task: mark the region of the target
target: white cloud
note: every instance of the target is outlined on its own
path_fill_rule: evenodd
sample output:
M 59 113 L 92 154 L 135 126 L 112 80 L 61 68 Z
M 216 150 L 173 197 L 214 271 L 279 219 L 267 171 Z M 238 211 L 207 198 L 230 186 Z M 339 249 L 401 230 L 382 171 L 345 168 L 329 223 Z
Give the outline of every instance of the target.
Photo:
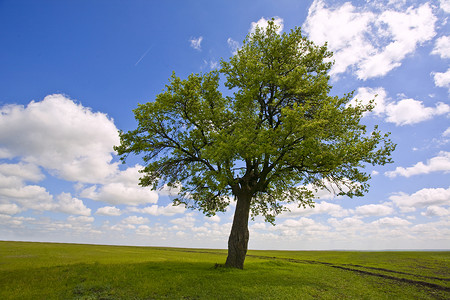
M 137 228 L 136 233 L 136 234 L 141 235 L 146 235 L 148 236 L 152 234 L 152 228 L 147 225 L 141 225 Z
M 297 220 L 293 219 L 289 219 L 269 230 L 279 232 L 283 236 L 297 237 L 314 236 L 321 232 L 328 232 L 330 229 L 330 227 L 322 224 L 313 220 L 313 219 L 303 217 Z
M 55 202 L 52 195 L 43 187 L 34 185 L 28 185 L 26 186 L 7 188 L 0 188 L 0 203 L 5 203 L 3 207 L 4 210 L 16 213 L 29 209 L 39 211 L 52 211 L 70 214 L 89 216 L 92 210 L 85 206 L 82 200 L 73 197 L 68 193 L 62 193 L 57 196 L 57 201 Z M 16 204 L 20 204 L 20 209 Z
M 110 226 L 106 226 L 108 230 L 109 229 L 110 229 L 114 231 L 123 231 L 127 229 L 136 229 L 136 226 L 131 224 L 120 223 Z
M 430 159 L 426 163 L 420 162 L 416 163 L 414 166 L 406 168 L 401 167 L 397 167 L 394 171 L 385 172 L 385 175 L 391 178 L 393 178 L 397 176 L 401 176 L 408 177 L 420 174 L 428 174 L 432 172 L 436 172 L 441 171 L 446 172 L 446 173 L 450 171 L 450 152 L 441 151 L 438 155 Z
M 145 187 L 139 186 L 139 179 L 140 175 L 139 171 L 143 167 L 139 165 L 135 165 L 134 167 L 130 167 L 123 171 L 120 171 L 108 178 L 106 183 L 100 186 L 91 186 L 86 188 L 81 191 L 80 196 L 86 198 L 107 203 L 114 205 L 121 204 L 136 205 L 150 203 L 156 203 L 158 199 L 158 194 L 149 187 Z
M 450 127 L 449 127 L 443 132 L 442 136 L 446 137 L 449 136 L 450 136 Z
M 404 219 L 402 219 L 398 217 L 386 217 L 372 222 L 372 224 L 380 226 L 396 227 L 397 226 L 406 226 L 411 224 L 412 223 Z
M 448 88 L 450 92 L 450 68 L 445 72 L 433 72 L 432 74 L 434 78 L 435 85 L 439 87 Z
M 266 19 L 263 17 L 256 22 L 252 22 L 249 31 L 250 33 L 254 33 L 256 29 L 256 27 L 259 27 L 261 29 L 266 29 L 268 25 L 268 21 L 271 19 Z M 283 30 L 284 26 L 283 22 L 284 22 L 282 18 L 276 17 L 274 17 L 274 24 L 279 27 L 277 31 L 278 35 L 279 33 L 280 35 Z
M 22 181 L 38 182 L 44 179 L 45 177 L 37 165 L 26 163 L 21 162 L 16 164 L 9 164 L 5 163 L 0 165 L 0 175 L 4 175 L 6 177 L 14 177 Z
M 282 223 L 284 226 L 291 227 L 301 227 L 299 228 L 310 226 L 315 224 L 315 221 L 309 218 L 300 218 L 299 220 L 289 219 L 285 221 Z
M 6 225 L 8 227 L 14 228 L 22 226 L 24 222 L 31 221 L 35 221 L 35 219 L 33 218 L 17 217 L 13 217 L 9 215 L 5 214 L 0 214 L 0 224 Z
M 236 41 L 231 38 L 228 38 L 227 43 L 233 55 L 236 55 L 240 47 L 239 42 Z
M 250 229 L 255 230 L 261 230 L 266 229 L 266 223 L 260 222 L 256 223 L 255 223 L 249 226 Z
M 291 219 L 287 220 L 281 224 L 280 223 L 281 231 L 284 231 L 285 227 L 292 228 L 300 230 L 304 233 L 310 233 L 320 231 L 325 231 L 329 230 L 329 227 L 319 223 L 313 220 L 313 219 L 303 217 L 297 220 Z
M 68 222 L 73 224 L 73 223 L 77 224 L 78 223 L 91 223 L 95 220 L 94 219 L 93 217 L 85 216 L 80 216 L 76 217 L 72 216 L 69 216 L 67 219 Z
M 302 27 L 312 40 L 319 44 L 328 43 L 329 50 L 333 51 L 336 63 L 329 74 L 335 77 L 339 74 L 346 72 L 350 67 L 354 70 L 358 78 L 364 80 L 375 77 L 383 76 L 393 69 L 400 66 L 404 58 L 415 51 L 416 47 L 432 39 L 436 33 L 434 28 L 437 19 L 433 14 L 432 8 L 427 2 L 416 8 L 401 6 L 397 3 L 391 6 L 387 3 L 378 6 L 369 2 L 363 7 L 356 7 L 349 2 L 331 8 L 324 0 L 315 0 L 309 9 L 308 16 Z
M 190 46 L 196 50 L 201 51 L 201 43 L 203 39 L 203 37 L 201 36 L 197 38 L 191 38 L 190 41 Z
M 450 0 L 440 0 L 440 5 L 441 9 L 445 11 L 446 13 L 450 13 Z
M 122 220 L 122 223 L 127 224 L 133 224 L 135 225 L 148 223 L 149 221 L 149 219 L 142 217 L 134 216 L 130 216 Z
M 450 215 L 450 209 L 447 209 L 443 207 L 433 205 L 433 206 L 428 206 L 426 212 L 421 213 L 422 215 L 430 217 L 437 216 L 441 217 Z
M 335 217 L 340 217 L 347 216 L 350 211 L 346 209 L 343 209 L 340 205 L 327 202 L 323 201 L 319 203 L 316 203 L 314 208 L 308 207 L 306 208 L 298 207 L 298 205 L 294 203 L 287 204 L 285 207 L 291 211 L 285 212 L 279 216 L 280 217 L 306 216 L 318 214 L 328 214 Z
M 375 51 L 370 42 L 365 37 L 367 29 L 375 18 L 375 14 L 368 11 L 360 12 L 348 1 L 341 6 L 333 9 L 328 9 L 324 1 L 316 0 L 310 7 L 307 18 L 303 26 L 304 30 L 315 43 L 322 44 L 327 43 L 330 50 L 334 52 L 334 59 L 336 62 L 330 74 L 333 76 L 346 71 L 348 67 L 355 65 L 370 56 Z
M 109 216 L 119 216 L 122 214 L 120 210 L 114 206 L 104 206 L 106 207 L 101 207 L 97 209 L 96 214 L 100 215 Z
M 337 218 L 332 218 L 328 219 L 328 223 L 332 225 L 333 226 L 335 230 L 339 231 L 346 230 L 350 229 L 351 231 L 355 231 L 361 228 L 361 227 L 364 223 L 360 218 L 356 217 L 348 217 L 341 220 L 335 219 Z
M 435 107 L 425 107 L 422 102 L 417 100 L 411 99 L 404 99 L 394 103 L 387 104 L 386 111 L 387 116 L 386 121 L 388 122 L 395 123 L 397 126 L 410 125 L 425 121 L 431 119 L 435 116 L 446 114 L 450 113 L 450 106 L 442 102 L 438 102 Z
M 8 187 L 0 188 L 0 202 L 14 202 L 21 205 L 24 210 L 31 209 L 39 211 L 46 211 L 53 210 L 55 206 L 52 195 L 50 195 L 46 189 L 40 186 L 34 185 L 26 185 L 28 186 Z
M 117 129 L 112 120 L 102 113 L 94 113 L 90 109 L 78 104 L 62 95 L 55 94 L 46 97 L 40 102 L 31 101 L 26 107 L 19 105 L 7 105 L 0 108 L 0 153 L 4 156 L 0 158 L 10 158 L 18 157 L 24 162 L 40 166 L 48 170 L 53 174 L 66 180 L 95 183 L 101 182 L 108 176 L 115 172 L 117 168 L 117 163 L 111 164 L 113 147 L 119 143 Z
M 162 196 L 177 196 L 181 190 L 182 186 L 182 184 L 178 183 L 180 184 L 174 185 L 170 187 L 166 184 L 160 189 L 158 189 L 158 194 Z
M 431 54 L 435 54 L 440 56 L 442 58 L 450 58 L 450 36 L 442 36 L 436 40 L 435 46 L 431 53 Z
M 21 162 L 16 164 L 0 164 L 0 203 L 5 203 L 3 209 L 11 213 L 17 213 L 21 211 L 30 209 L 40 211 L 53 211 L 71 214 L 86 215 L 90 215 L 90 209 L 85 206 L 81 200 L 74 198 L 68 193 L 61 193 L 58 197 L 55 203 L 53 196 L 43 187 L 36 185 L 26 185 L 25 182 L 30 181 L 34 182 L 42 180 L 44 176 L 36 165 Z M 20 209 L 17 204 L 21 205 Z
M 97 201 L 99 201 L 114 205 L 122 204 L 135 205 L 150 203 L 156 203 L 158 199 L 158 195 L 148 187 L 139 187 L 136 182 L 136 186 L 128 186 L 122 183 L 118 182 L 116 183 L 109 183 L 99 187 L 93 186 L 84 190 L 80 195 L 83 197 L 91 199 Z
M 384 88 L 380 87 L 376 88 L 362 87 L 357 89 L 357 93 L 354 98 L 350 101 L 348 105 L 355 105 L 357 100 L 362 104 L 365 105 L 369 104 L 369 101 L 374 100 L 374 107 L 373 111 L 376 115 L 380 115 L 386 112 L 386 100 L 387 94 Z
M 5 204 L 0 204 L 0 214 L 11 215 L 17 214 L 21 212 L 22 211 L 20 207 L 13 203 L 7 203 Z
M 450 205 L 450 186 L 448 189 L 440 188 L 428 188 L 422 189 L 410 195 L 402 192 L 393 195 L 388 198 L 399 207 L 402 212 L 411 212 L 416 210 L 416 208 L 425 207 L 435 205 Z
M 221 219 L 218 215 L 216 215 L 209 217 L 205 216 L 205 218 L 206 220 L 218 223 L 222 220 Z
M 83 202 L 82 200 L 75 198 L 72 197 L 70 193 L 64 193 L 64 192 L 57 196 L 58 203 L 57 201 L 56 206 L 54 210 L 65 213 L 78 215 L 89 216 L 91 213 L 91 209 L 86 207 Z
M 355 96 L 348 104 L 350 106 L 355 104 L 357 100 L 363 104 L 368 104 L 370 100 L 375 99 L 375 107 L 373 111 L 375 115 L 380 117 L 384 116 L 386 122 L 394 123 L 398 126 L 410 125 L 429 120 L 436 116 L 443 115 L 450 113 L 450 107 L 448 104 L 441 102 L 437 102 L 434 107 L 426 107 L 422 101 L 409 98 L 397 101 L 393 101 L 388 98 L 385 89 L 381 87 L 374 88 L 362 87 L 357 89 L 357 93 Z
M 357 215 L 364 216 L 381 216 L 393 214 L 394 210 L 391 206 L 380 204 L 368 204 L 370 205 L 365 205 L 356 207 L 355 211 Z
M 379 15 L 375 24 L 379 29 L 387 25 L 386 35 L 384 37 L 393 39 L 382 51 L 378 50 L 376 54 L 362 62 L 357 73 L 359 78 L 364 79 L 385 75 L 393 69 L 401 65 L 401 61 L 409 54 L 414 52 L 417 45 L 425 42 L 433 38 L 436 33 L 434 29 L 434 25 L 437 19 L 433 14 L 431 6 L 427 3 L 415 9 L 411 6 L 405 11 L 386 11 Z
M 216 60 L 203 60 L 204 65 L 201 67 L 202 69 L 206 67 L 207 68 L 211 69 L 212 70 L 217 68 L 219 64 Z
M 168 205 L 164 207 L 162 206 L 154 205 L 141 208 L 131 207 L 127 209 L 130 210 L 128 211 L 148 214 L 156 216 L 162 215 L 167 216 L 172 216 L 176 214 L 181 214 L 185 212 L 186 210 L 185 206 L 181 205 L 175 206 L 171 204 L 168 204 Z
M 18 188 L 24 186 L 24 182 L 21 179 L 14 176 L 5 176 L 0 173 L 0 198 L 2 193 L 1 190 L 1 189 L 5 188 L 9 189 L 14 188 Z
M 193 228 L 195 224 L 195 218 L 194 218 L 192 213 L 188 213 L 190 214 L 186 214 L 184 217 L 171 220 L 170 222 L 177 225 L 181 226 L 183 228 Z

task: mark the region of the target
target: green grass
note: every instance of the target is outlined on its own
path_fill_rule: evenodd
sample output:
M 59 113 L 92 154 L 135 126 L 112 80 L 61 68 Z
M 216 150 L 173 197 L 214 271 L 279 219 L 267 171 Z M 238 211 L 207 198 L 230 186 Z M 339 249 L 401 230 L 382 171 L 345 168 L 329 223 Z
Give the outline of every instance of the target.
M 376 252 L 306 251 L 249 251 L 244 270 L 238 270 L 214 267 L 216 263 L 224 263 L 227 251 L 192 249 L 137 247 L 11 242 L 0 242 L 0 299 L 450 299 L 450 252 Z

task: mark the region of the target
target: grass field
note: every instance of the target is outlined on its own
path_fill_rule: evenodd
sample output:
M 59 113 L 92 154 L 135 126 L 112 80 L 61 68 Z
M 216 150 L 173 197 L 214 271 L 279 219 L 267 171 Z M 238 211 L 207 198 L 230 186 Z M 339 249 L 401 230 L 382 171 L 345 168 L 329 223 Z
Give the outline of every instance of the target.
M 238 270 L 215 267 L 216 263 L 224 263 L 226 256 L 226 250 L 212 250 L 169 248 L 107 246 L 87 245 L 14 242 L 0 242 L 0 299 L 450 299 L 450 252 L 358 252 L 336 251 L 249 251 L 244 270 Z

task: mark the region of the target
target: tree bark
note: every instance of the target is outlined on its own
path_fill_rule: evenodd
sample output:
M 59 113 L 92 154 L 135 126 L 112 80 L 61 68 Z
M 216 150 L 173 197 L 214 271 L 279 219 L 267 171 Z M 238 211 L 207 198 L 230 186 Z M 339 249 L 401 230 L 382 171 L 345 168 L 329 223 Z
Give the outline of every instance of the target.
M 248 223 L 251 199 L 251 193 L 244 193 L 237 194 L 237 202 L 233 222 L 231 231 L 228 242 L 228 254 L 225 266 L 228 267 L 243 269 L 245 257 L 247 252 L 249 236 Z

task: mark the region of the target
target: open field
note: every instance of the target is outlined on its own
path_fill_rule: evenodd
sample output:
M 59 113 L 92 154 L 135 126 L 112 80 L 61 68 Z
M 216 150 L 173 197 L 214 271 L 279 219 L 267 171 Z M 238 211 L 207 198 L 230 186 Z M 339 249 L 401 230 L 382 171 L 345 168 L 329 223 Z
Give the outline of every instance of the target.
M 0 242 L 0 299 L 450 299 L 450 252 L 364 252 L 330 251 L 249 251 L 244 270 L 215 268 L 215 263 L 224 263 L 226 256 L 226 250 L 104 246 L 90 245 L 14 242 Z

